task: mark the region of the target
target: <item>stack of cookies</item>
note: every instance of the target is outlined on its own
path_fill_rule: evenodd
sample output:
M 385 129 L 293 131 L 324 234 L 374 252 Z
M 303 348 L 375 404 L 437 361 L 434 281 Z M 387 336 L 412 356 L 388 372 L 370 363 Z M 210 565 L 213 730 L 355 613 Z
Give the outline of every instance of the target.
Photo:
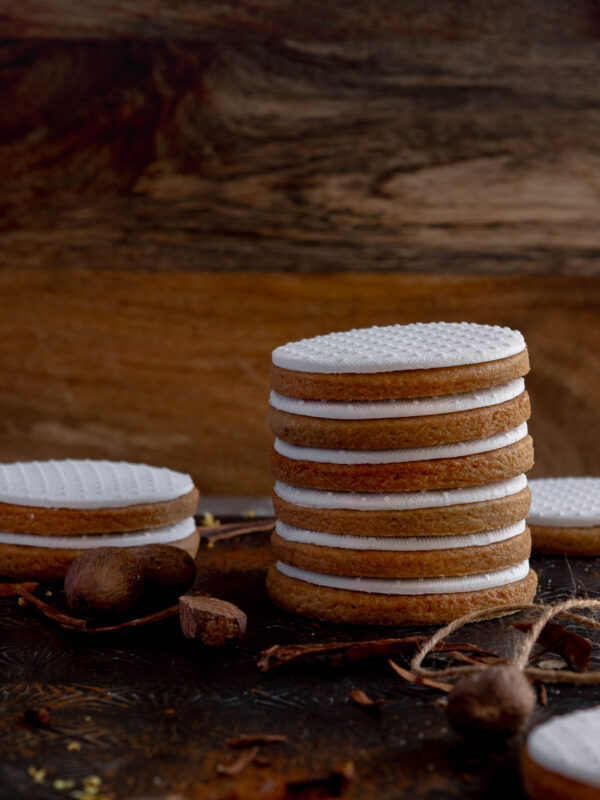
M 0 464 L 0 575 L 19 579 L 50 580 L 63 578 L 73 560 L 86 550 L 101 546 L 134 547 L 149 544 L 168 544 L 181 547 L 195 557 L 200 539 L 194 519 L 199 495 L 190 476 L 169 469 L 122 462 L 83 460 L 64 460 Z
M 527 348 L 521 333 L 507 328 L 466 323 L 432 323 L 377 327 L 319 336 L 278 347 L 273 353 L 268 424 L 276 439 L 271 455 L 277 525 L 272 541 L 277 562 L 269 571 L 267 586 L 273 601 L 287 610 L 334 621 L 373 624 L 431 624 L 445 622 L 466 613 L 512 602 L 531 601 L 538 581 L 529 566 L 531 539 L 526 525 L 530 496 L 525 473 L 533 464 L 532 440 L 527 431 L 530 406 L 523 379 L 529 368 Z

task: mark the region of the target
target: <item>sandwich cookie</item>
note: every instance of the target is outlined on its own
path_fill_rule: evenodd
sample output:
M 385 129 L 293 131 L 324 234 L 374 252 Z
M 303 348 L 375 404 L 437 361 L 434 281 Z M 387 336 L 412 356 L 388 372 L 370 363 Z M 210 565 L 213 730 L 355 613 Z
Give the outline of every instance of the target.
M 366 578 L 328 575 L 298 568 L 279 562 L 270 567 L 267 578 L 267 587 L 272 600 L 283 609 L 312 617 L 344 623 L 398 625 L 429 625 L 447 622 L 471 612 L 499 605 L 532 601 L 537 587 L 537 576 L 529 567 L 529 562 L 525 560 L 514 566 L 500 570 L 464 576 L 406 579 Z
M 532 500 L 529 516 L 534 551 L 539 553 L 590 556 L 600 556 L 600 477 L 565 477 L 563 478 L 540 478 L 531 481 Z
M 306 401 L 271 393 L 267 424 L 276 437 L 292 444 L 310 447 L 341 448 L 362 450 L 416 447 L 485 438 L 519 426 L 530 417 L 530 403 L 523 378 L 490 388 L 457 394 L 423 398 L 350 403 L 319 401 Z
M 8 577 L 44 581 L 64 577 L 73 561 L 86 550 L 98 547 L 124 547 L 128 548 L 154 544 L 167 544 L 179 547 L 195 558 L 199 544 L 199 534 L 196 528 L 195 519 L 192 517 L 166 527 L 130 533 L 114 534 L 100 534 L 84 536 L 44 536 L 37 534 L 0 533 L 0 574 Z
M 377 492 L 338 492 L 296 487 L 277 481 L 272 497 L 275 512 L 279 520 L 292 526 L 317 531 L 327 531 L 334 534 L 383 537 L 412 536 L 418 531 L 419 536 L 472 533 L 504 527 L 527 517 L 530 501 L 530 492 L 525 475 L 477 486 L 445 490 L 389 493 Z
M 525 790 L 528 796 L 534 800 L 600 800 L 600 706 L 556 717 L 536 727 L 529 735 L 522 756 L 522 773 Z
M 152 543 L 166 543 L 179 546 L 195 556 L 199 540 L 193 517 L 196 510 L 198 493 L 189 475 L 166 469 L 122 462 L 83 460 L 66 460 L 0 464 L 0 574 L 22 579 L 52 579 L 64 577 L 71 562 L 85 549 L 105 545 L 129 547 Z
M 465 575 L 491 571 L 511 566 L 528 558 L 531 551 L 531 537 L 524 520 L 497 530 L 462 535 L 397 537 L 367 537 L 316 532 L 292 527 L 278 521 L 272 539 L 272 546 L 276 558 L 288 565 L 332 575 L 383 578 L 411 578 Z
M 271 471 L 276 479 L 298 487 L 367 492 L 417 491 L 474 485 L 508 479 L 528 470 L 533 466 L 533 443 L 527 431 L 527 424 L 523 423 L 519 427 L 487 438 L 427 447 L 394 449 L 373 451 L 361 450 L 337 450 L 296 446 L 276 438 L 270 457 Z

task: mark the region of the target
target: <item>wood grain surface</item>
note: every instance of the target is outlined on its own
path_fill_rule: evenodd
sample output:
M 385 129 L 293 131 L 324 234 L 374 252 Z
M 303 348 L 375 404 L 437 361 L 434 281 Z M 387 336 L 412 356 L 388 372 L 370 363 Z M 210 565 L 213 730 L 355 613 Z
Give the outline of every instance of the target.
M 446 276 L 356 273 L 334 275 L 275 273 L 151 273 L 66 270 L 0 270 L 0 459 L 88 456 L 141 460 L 191 471 L 202 493 L 266 494 L 271 488 L 266 456 L 272 438 L 264 425 L 271 349 L 289 340 L 353 326 L 440 319 L 507 324 L 522 330 L 530 347 L 532 371 L 527 380 L 534 410 L 531 425 L 536 451 L 535 475 L 599 473 L 600 362 L 600 282 L 597 278 Z
M 492 3 L 408 0 L 257 2 L 146 1 L 4 0 L 0 1 L 0 175 L 0 247 L 3 263 L 19 266 L 218 270 L 394 270 L 597 274 L 598 270 L 600 89 L 598 83 L 600 10 L 593 0 L 502 0 Z

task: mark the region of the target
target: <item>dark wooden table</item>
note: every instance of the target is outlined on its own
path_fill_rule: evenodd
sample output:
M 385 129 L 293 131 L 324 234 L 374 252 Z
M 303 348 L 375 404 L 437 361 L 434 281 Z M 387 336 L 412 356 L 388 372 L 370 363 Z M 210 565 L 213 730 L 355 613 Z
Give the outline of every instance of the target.
M 495 753 L 476 749 L 448 730 L 438 691 L 406 683 L 393 674 L 385 660 L 333 667 L 326 661 L 287 667 L 263 673 L 255 666 L 260 652 L 274 644 L 359 639 L 403 635 L 407 629 L 353 628 L 294 617 L 273 608 L 264 590 L 264 570 L 270 559 L 267 535 L 255 534 L 203 546 L 198 559 L 200 567 L 196 588 L 238 603 L 249 616 L 248 634 L 238 646 L 213 651 L 182 638 L 176 618 L 140 629 L 97 635 L 67 632 L 11 598 L 1 599 L 0 642 L 3 711 L 0 727 L 0 798 L 43 800 L 60 797 L 159 798 L 278 798 L 287 781 L 322 776 L 351 761 L 357 774 L 343 794 L 350 798 L 522 798 L 517 766 L 519 741 Z M 547 601 L 573 596 L 600 596 L 600 564 L 594 559 L 538 558 L 533 562 L 540 579 L 540 597 Z M 284 733 L 290 742 L 260 748 L 269 764 L 251 765 L 236 776 L 219 776 L 216 765 L 233 763 L 240 755 L 226 744 L 235 735 Z M 549 706 L 535 709 L 534 724 L 552 715 L 600 702 L 600 688 L 548 687 Z M 470 626 L 459 637 L 506 654 L 520 636 L 509 618 Z M 387 700 L 380 709 L 361 708 L 348 699 L 352 688 L 363 688 L 371 697 Z M 51 729 L 33 727 L 22 722 L 27 709 L 49 708 Z M 290 793 L 290 797 L 330 796 L 325 788 Z M 88 780 L 89 792 L 76 794 L 91 775 L 103 779 L 99 790 Z M 55 781 L 75 781 L 74 787 L 54 788 Z

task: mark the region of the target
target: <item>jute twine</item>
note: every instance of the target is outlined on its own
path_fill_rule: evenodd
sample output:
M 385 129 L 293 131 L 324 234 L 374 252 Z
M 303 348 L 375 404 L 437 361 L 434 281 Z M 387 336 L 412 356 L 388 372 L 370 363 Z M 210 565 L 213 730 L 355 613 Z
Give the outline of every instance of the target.
M 600 684 L 600 670 L 585 672 L 564 669 L 558 670 L 541 668 L 527 665 L 533 648 L 544 626 L 554 617 L 560 617 L 600 631 L 600 621 L 572 611 L 576 609 L 590 609 L 593 614 L 600 611 L 600 600 L 572 599 L 553 605 L 528 603 L 499 606 L 470 613 L 455 620 L 439 630 L 427 641 L 423 644 L 413 658 L 411 664 L 411 670 L 419 676 L 438 678 L 453 678 L 475 673 L 489 668 L 489 664 L 476 664 L 461 666 L 453 666 L 441 669 L 433 669 L 421 666 L 424 659 L 448 636 L 468 623 L 485 620 L 524 611 L 534 612 L 539 615 L 514 655 L 507 663 L 521 670 L 531 679 L 550 683 Z

